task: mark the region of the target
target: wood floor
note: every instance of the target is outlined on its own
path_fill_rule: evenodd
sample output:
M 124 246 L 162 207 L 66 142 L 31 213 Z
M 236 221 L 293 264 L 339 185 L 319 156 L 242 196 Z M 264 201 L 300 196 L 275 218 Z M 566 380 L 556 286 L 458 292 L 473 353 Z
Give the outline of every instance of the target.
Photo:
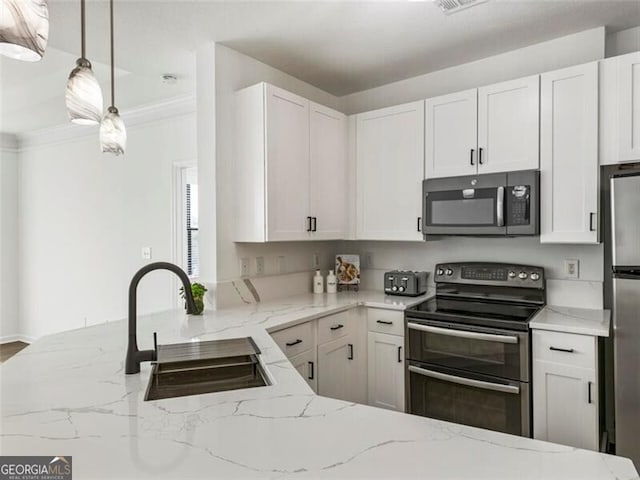
M 22 342 L 16 341 L 18 342 L 12 342 L 0 344 L 0 363 L 1 363 L 7 360 L 29 345 L 29 344 Z

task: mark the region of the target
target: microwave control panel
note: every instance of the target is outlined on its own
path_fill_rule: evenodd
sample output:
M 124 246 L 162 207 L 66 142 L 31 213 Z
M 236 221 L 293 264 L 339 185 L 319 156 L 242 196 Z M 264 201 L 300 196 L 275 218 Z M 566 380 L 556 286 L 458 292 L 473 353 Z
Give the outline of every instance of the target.
M 531 205 L 530 185 L 519 185 L 517 186 L 511 186 L 507 187 L 507 210 L 506 214 L 507 218 L 507 224 L 512 226 L 529 225 L 531 221 L 531 213 L 530 209 Z

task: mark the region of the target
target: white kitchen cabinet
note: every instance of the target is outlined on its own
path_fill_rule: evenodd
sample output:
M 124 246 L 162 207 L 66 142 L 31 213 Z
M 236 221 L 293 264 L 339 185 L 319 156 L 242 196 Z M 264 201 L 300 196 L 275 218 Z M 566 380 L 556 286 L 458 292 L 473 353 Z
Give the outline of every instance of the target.
M 317 393 L 317 357 L 316 350 L 315 348 L 304 353 L 295 356 L 289 359 L 293 366 L 304 380 L 309 384 L 313 391 Z
M 599 446 L 599 412 L 598 407 L 599 397 L 597 367 L 597 337 L 557 332 L 533 330 L 533 406 L 534 438 L 597 451 Z
M 477 140 L 477 88 L 465 91 L 428 99 L 425 105 L 425 178 L 433 178 L 475 174 L 477 170 L 476 160 Z
M 399 411 L 405 411 L 404 337 L 375 332 L 368 332 L 368 405 Z
M 345 336 L 318 346 L 318 393 L 323 396 L 359 403 L 365 403 L 366 395 L 366 372 L 364 361 L 366 357 L 366 351 L 355 333 L 351 332 Z
M 426 100 L 425 140 L 425 178 L 432 178 L 537 169 L 539 165 L 539 78 L 538 75 L 432 98 Z
M 421 227 L 421 191 L 424 174 L 424 101 L 419 101 L 356 115 L 356 168 L 357 172 L 356 231 L 356 239 L 383 240 L 422 240 Z
M 543 74 L 541 78 L 541 155 L 540 160 L 541 182 L 541 243 L 598 243 L 599 170 L 598 157 L 598 62 L 590 63 Z
M 528 77 L 478 88 L 478 173 L 490 173 L 537 169 L 539 164 L 539 75 Z
M 344 199 L 347 177 L 346 148 L 346 117 L 340 113 L 313 103 L 302 97 L 265 83 L 261 83 L 236 92 L 235 183 L 236 241 L 249 242 L 285 241 L 342 238 L 346 227 Z M 334 185 L 341 187 L 337 193 Z
M 613 57 L 600 61 L 599 83 L 600 95 L 600 113 L 599 145 L 600 165 L 606 165 L 636 161 L 640 160 L 640 51 L 629 54 Z
M 318 104 L 310 102 L 310 207 L 309 214 L 313 219 L 311 238 L 315 240 L 325 240 L 344 239 L 347 233 L 347 196 L 350 190 L 348 180 L 347 147 L 347 120 L 344 114 Z

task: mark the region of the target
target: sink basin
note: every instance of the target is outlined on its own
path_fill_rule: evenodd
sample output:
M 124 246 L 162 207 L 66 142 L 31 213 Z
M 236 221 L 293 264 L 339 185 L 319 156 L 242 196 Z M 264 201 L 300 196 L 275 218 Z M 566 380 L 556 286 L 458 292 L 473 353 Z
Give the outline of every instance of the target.
M 250 337 L 169 345 L 159 345 L 157 349 L 157 359 L 153 366 L 144 401 L 194 395 L 271 385 L 259 360 L 260 351 Z

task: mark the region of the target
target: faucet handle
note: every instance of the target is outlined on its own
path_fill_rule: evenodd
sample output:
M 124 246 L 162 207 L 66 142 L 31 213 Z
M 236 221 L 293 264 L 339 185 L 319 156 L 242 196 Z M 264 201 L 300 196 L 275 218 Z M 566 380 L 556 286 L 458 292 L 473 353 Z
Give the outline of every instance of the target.
M 154 332 L 153 335 L 154 348 L 153 351 L 153 361 L 157 361 L 157 332 Z

